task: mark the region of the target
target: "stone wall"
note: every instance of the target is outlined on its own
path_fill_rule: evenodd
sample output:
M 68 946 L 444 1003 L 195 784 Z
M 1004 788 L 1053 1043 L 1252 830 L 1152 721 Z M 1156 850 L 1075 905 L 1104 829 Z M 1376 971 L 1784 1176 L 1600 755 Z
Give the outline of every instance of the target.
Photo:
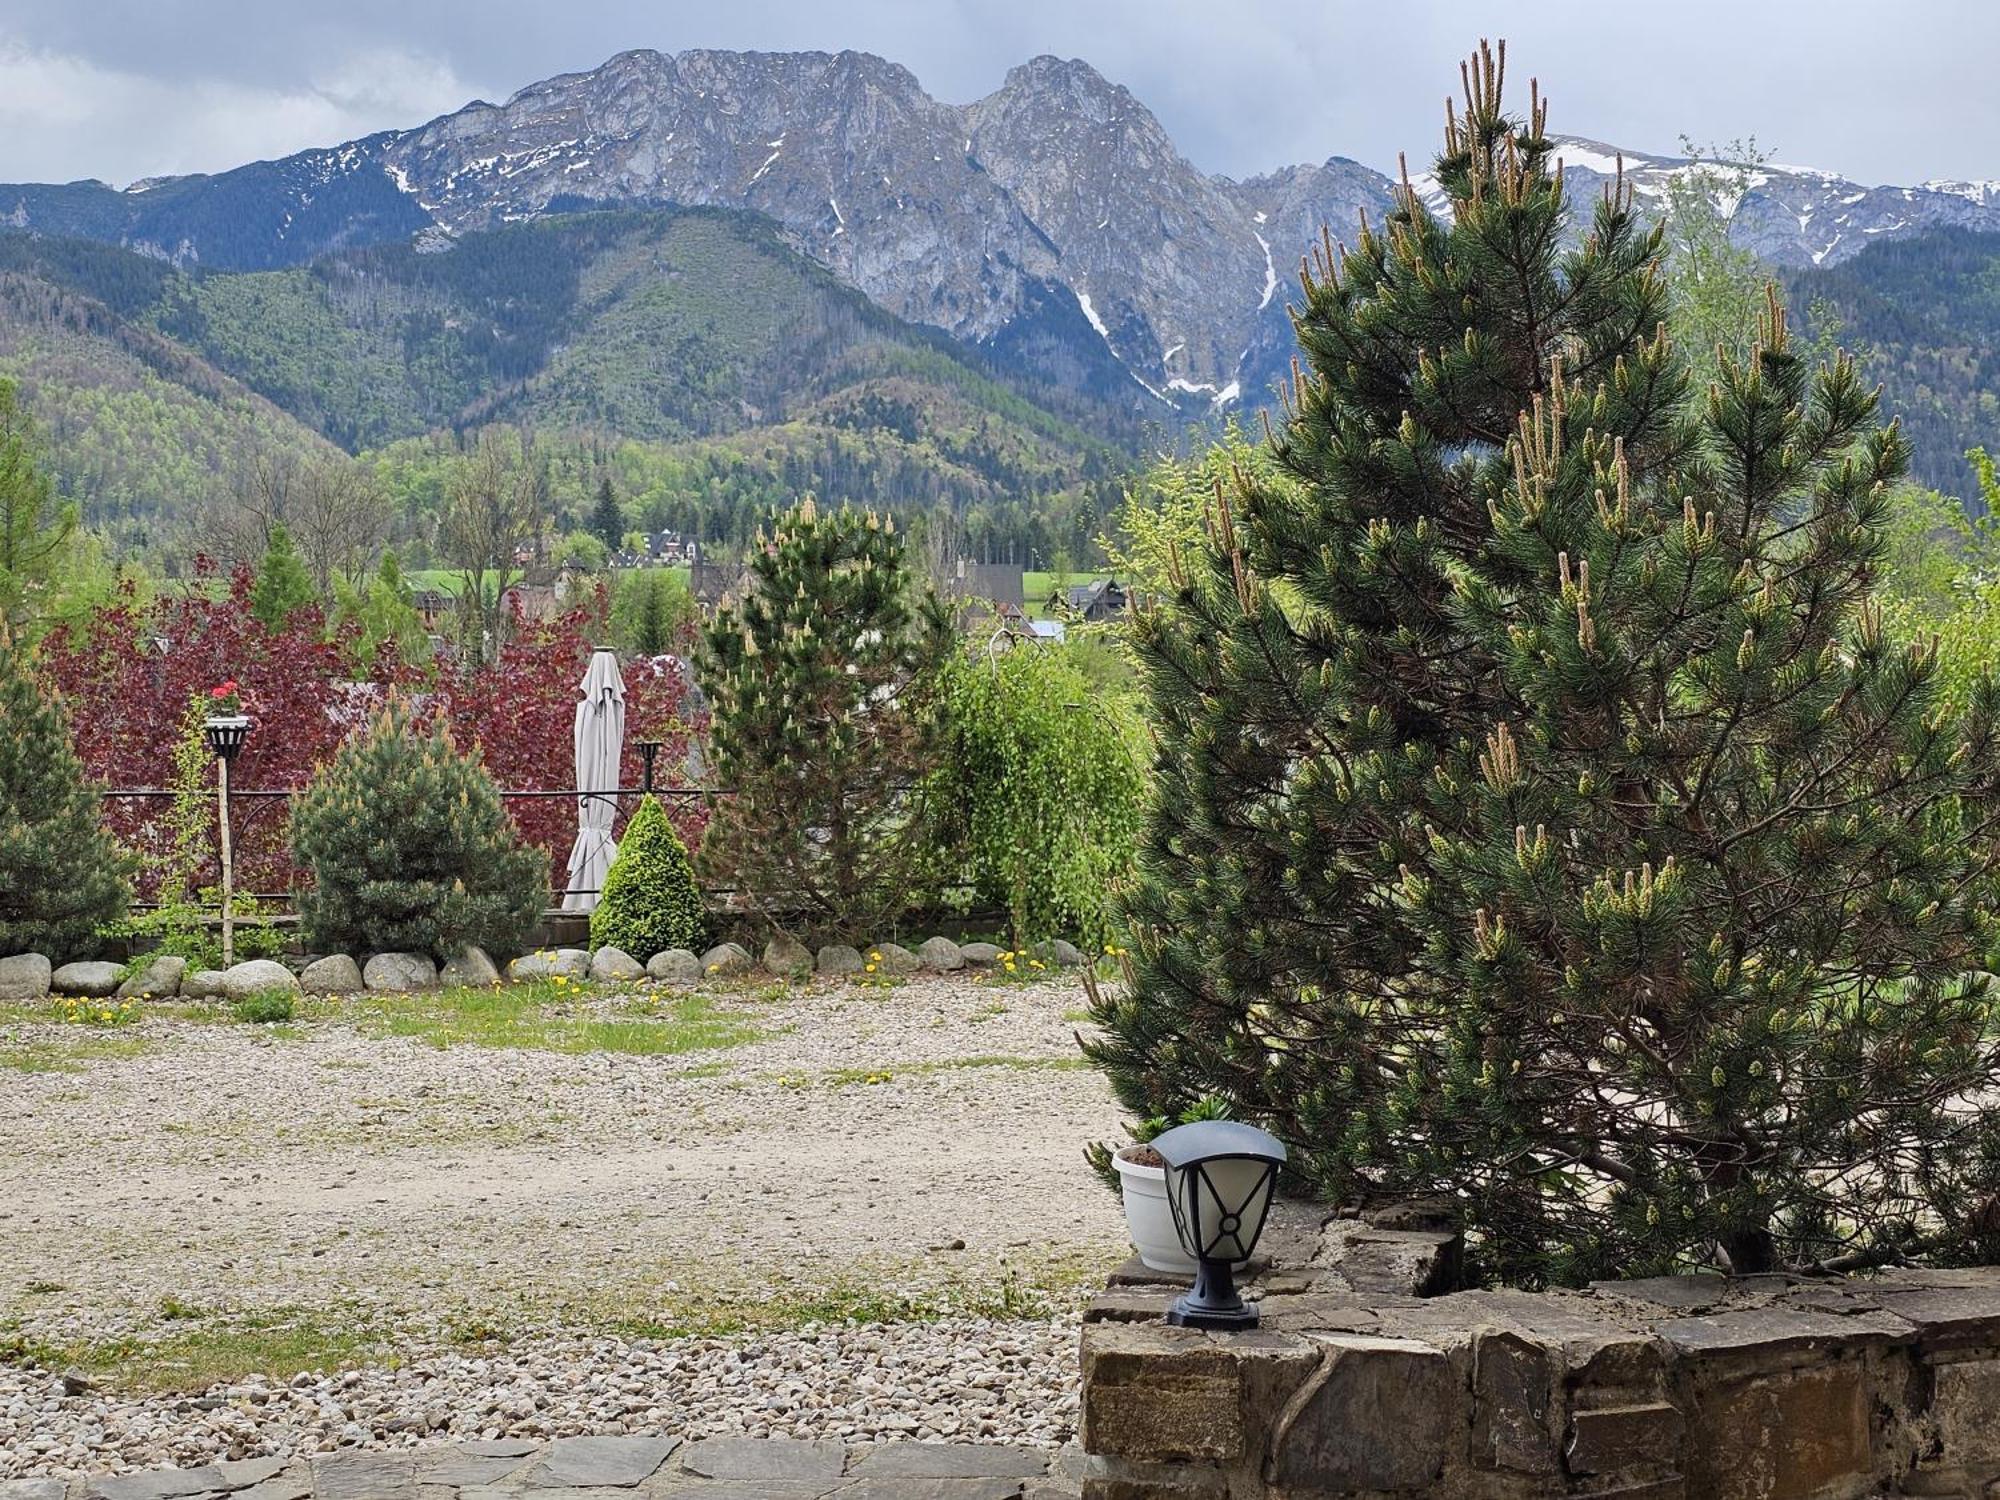
M 1456 1239 L 1434 1228 L 1301 1220 L 1295 1209 L 1252 1288 L 1262 1297 L 1262 1328 L 1226 1335 L 1167 1326 L 1161 1316 L 1179 1290 L 1131 1263 L 1088 1313 L 1082 1341 L 1085 1500 L 1387 1500 L 1520 1500 L 1548 1496 L 1613 1496 L 1626 1500 L 1809 1500 L 1880 1495 L 2000 1497 L 2000 1270 L 1913 1271 L 1843 1281 L 1690 1277 L 1599 1283 L 1582 1292 L 1436 1291 L 1457 1272 Z

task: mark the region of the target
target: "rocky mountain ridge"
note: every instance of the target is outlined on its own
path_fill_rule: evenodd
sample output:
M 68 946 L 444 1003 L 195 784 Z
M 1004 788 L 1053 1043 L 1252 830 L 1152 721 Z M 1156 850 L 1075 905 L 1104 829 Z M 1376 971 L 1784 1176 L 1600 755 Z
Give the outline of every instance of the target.
M 995 93 L 962 107 L 933 99 L 908 70 L 867 53 L 628 52 L 593 70 L 536 82 L 500 105 L 478 102 L 426 124 L 212 176 L 158 180 L 121 192 L 100 184 L 0 186 L 0 227 L 109 240 L 186 265 L 249 270 L 303 264 L 342 246 L 409 241 L 444 254 L 465 233 L 569 210 L 670 204 L 752 210 L 775 220 L 791 244 L 898 316 L 976 343 L 1072 346 L 1065 368 L 1113 354 L 1138 405 L 1197 412 L 1261 398 L 1291 341 L 1284 310 L 1300 256 L 1326 223 L 1337 233 L 1392 204 L 1391 178 L 1340 156 L 1239 181 L 1200 172 L 1141 101 L 1084 63 L 1040 56 L 1013 69 Z M 1741 240 L 1778 267 L 1837 264 L 1873 241 L 1947 227 L 2000 232 L 2000 183 L 1942 183 L 1870 188 L 1829 173 L 1764 164 L 1747 173 L 1732 221 Z M 1615 149 L 1576 136 L 1561 143 L 1573 193 L 1594 196 L 1617 166 Z M 1641 202 L 1661 200 L 1685 158 L 1623 153 Z

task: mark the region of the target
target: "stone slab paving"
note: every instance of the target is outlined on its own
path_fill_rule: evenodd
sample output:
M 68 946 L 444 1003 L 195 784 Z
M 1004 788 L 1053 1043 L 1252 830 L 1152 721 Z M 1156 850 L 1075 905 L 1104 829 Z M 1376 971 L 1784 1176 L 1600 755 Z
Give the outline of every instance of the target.
M 1055 1451 L 1015 1445 L 902 1442 L 853 1448 L 834 1440 L 718 1437 L 691 1442 L 664 1436 L 582 1436 L 544 1444 L 523 1440 L 474 1441 L 397 1452 L 345 1451 L 302 1459 L 258 1458 L 78 1479 L 0 1479 L 0 1500 L 835 1500 L 1073 1500 L 1080 1492 L 1081 1460 L 1073 1448 Z

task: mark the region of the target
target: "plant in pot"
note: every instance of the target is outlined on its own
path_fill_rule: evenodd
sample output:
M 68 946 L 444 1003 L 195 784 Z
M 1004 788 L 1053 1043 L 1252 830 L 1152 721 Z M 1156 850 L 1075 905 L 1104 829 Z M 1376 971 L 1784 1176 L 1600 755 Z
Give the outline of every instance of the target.
M 234 724 L 246 722 L 240 687 L 236 680 L 230 679 L 208 689 L 208 701 L 206 705 L 206 720 L 211 723 Z
M 1155 1271 L 1193 1275 L 1198 1263 L 1183 1249 L 1174 1222 L 1165 1184 L 1165 1162 L 1147 1143 L 1171 1127 L 1201 1121 L 1231 1118 L 1227 1102 L 1211 1096 L 1200 1099 L 1176 1116 L 1156 1116 L 1132 1126 L 1133 1143 L 1115 1149 L 1108 1143 L 1094 1143 L 1085 1149 L 1086 1158 L 1102 1180 L 1119 1193 L 1124 1205 L 1130 1239 L 1143 1265 Z

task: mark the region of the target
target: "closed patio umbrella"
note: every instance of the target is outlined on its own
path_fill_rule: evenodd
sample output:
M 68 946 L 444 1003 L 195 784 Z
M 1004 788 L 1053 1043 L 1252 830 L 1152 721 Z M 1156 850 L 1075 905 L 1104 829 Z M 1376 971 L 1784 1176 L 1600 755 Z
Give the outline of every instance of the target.
M 594 909 L 617 848 L 612 836 L 625 723 L 625 691 L 614 651 L 602 647 L 594 653 L 581 687 L 574 718 L 575 785 L 578 790 L 578 834 L 569 858 L 563 910 L 585 912 Z

